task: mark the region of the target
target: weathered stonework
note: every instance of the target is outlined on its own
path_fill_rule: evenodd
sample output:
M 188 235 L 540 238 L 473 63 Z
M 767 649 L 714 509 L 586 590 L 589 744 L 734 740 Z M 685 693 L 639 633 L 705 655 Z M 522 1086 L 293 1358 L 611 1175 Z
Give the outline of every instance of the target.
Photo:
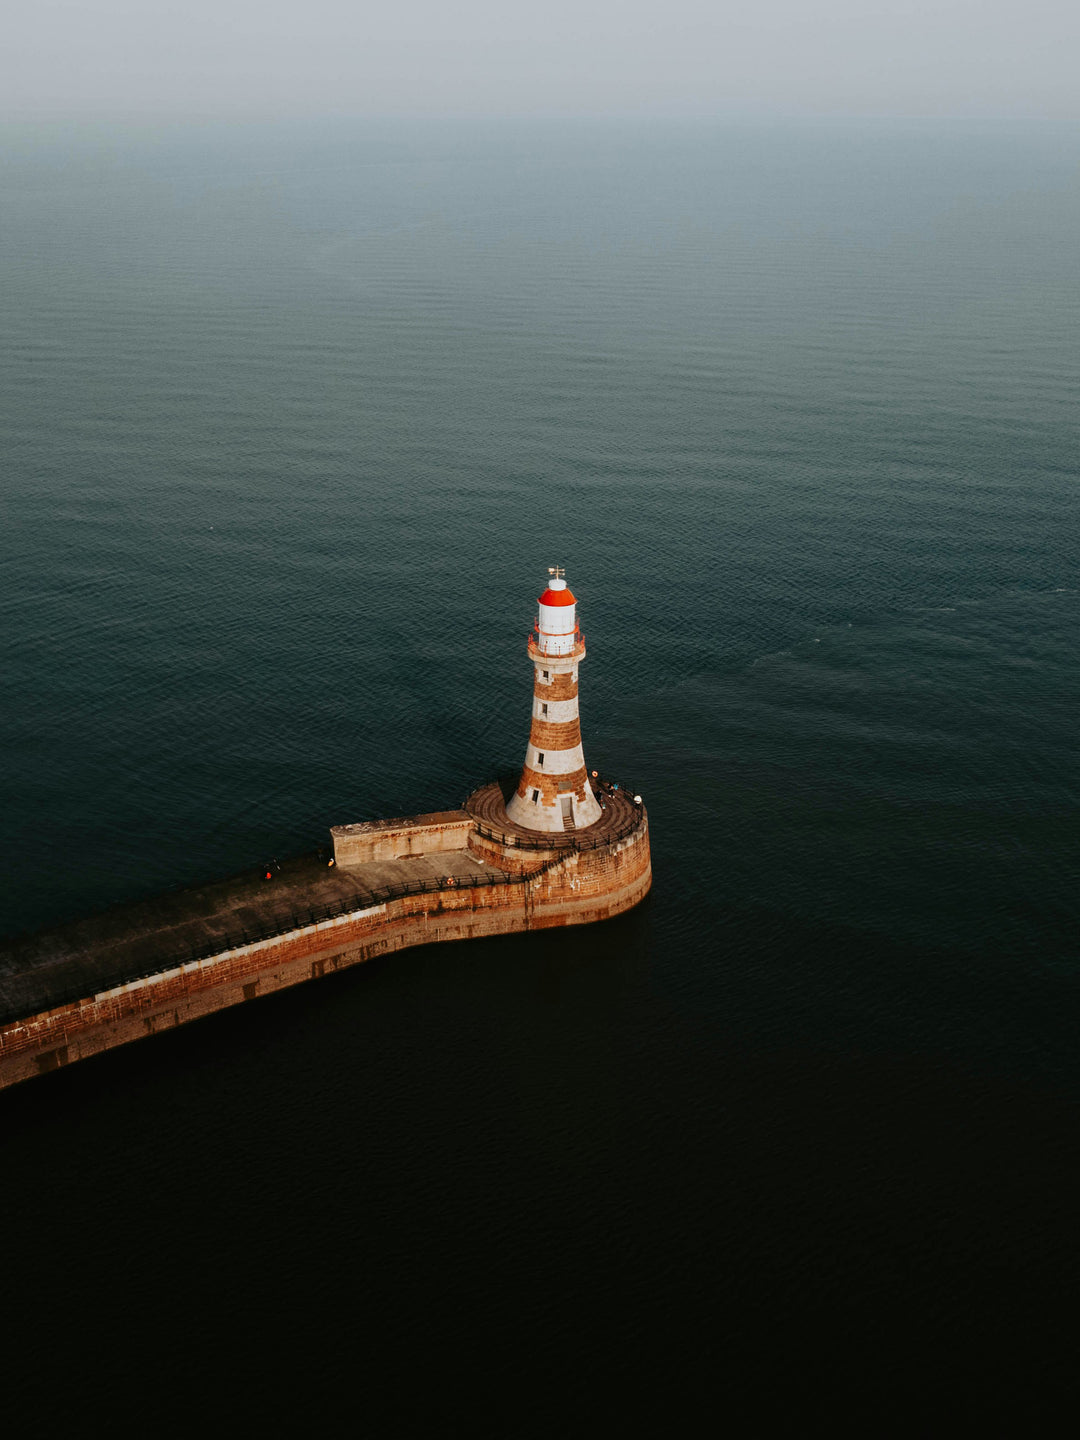
M 469 814 L 462 809 L 394 819 L 364 822 L 348 825 L 331 827 L 335 861 L 338 866 L 349 868 L 377 861 L 464 850 L 472 824 Z
M 544 681 L 541 677 L 541 670 L 538 666 L 534 683 L 534 696 L 542 700 L 569 700 L 578 698 L 578 684 L 576 672 L 570 673 L 557 673 L 549 670 L 550 680 Z
M 566 647 L 559 654 L 544 649 L 545 634 L 528 644 L 528 656 L 534 668 L 534 699 L 529 742 L 517 788 L 508 805 L 508 815 L 517 824 L 539 832 L 565 833 L 587 828 L 598 821 L 601 811 L 587 783 L 578 712 L 578 666 L 587 653 L 573 618 L 572 596 L 565 611 L 568 627 L 558 642 Z M 543 705 L 554 707 L 554 714 L 544 715 Z
M 651 888 L 651 871 L 647 814 L 624 798 L 611 806 L 585 849 L 564 835 L 538 841 L 507 822 L 496 787 L 485 787 L 486 807 L 479 803 L 459 812 L 441 812 L 455 835 L 464 824 L 465 850 L 410 857 L 391 868 L 433 888 L 361 904 L 338 915 L 294 926 L 268 938 L 223 946 L 218 952 L 171 964 L 134 979 L 92 988 L 78 998 L 27 1010 L 0 1025 L 0 1088 L 250 1000 L 408 946 L 588 923 L 615 916 L 637 904 Z M 288 897 L 294 912 L 317 893 L 315 881 L 293 884 Z M 356 880 L 382 881 L 388 866 L 375 860 L 351 869 Z M 191 893 L 190 912 L 205 927 L 207 890 Z M 393 835 L 394 846 L 406 839 L 400 820 L 360 833 Z M 417 844 L 424 844 L 433 816 L 418 817 Z M 161 943 L 171 945 L 179 929 L 172 912 Z M 259 891 L 253 876 L 244 893 L 272 896 L 272 884 Z M 124 911 L 110 922 L 123 937 Z M 241 912 L 250 925 L 254 901 Z M 499 833 L 490 828 L 492 819 L 504 826 Z M 145 904 L 138 921 L 145 928 Z
M 576 716 L 573 720 L 559 723 L 547 721 L 534 716 L 531 723 L 530 736 L 530 743 L 542 752 L 568 749 L 576 747 L 581 743 L 580 721 Z
M 584 800 L 586 795 L 587 775 L 584 767 L 567 774 L 554 774 L 539 771 L 524 765 L 516 793 L 523 800 L 528 800 L 534 789 L 540 791 L 540 804 L 554 806 L 559 795 L 572 794 L 579 800 Z

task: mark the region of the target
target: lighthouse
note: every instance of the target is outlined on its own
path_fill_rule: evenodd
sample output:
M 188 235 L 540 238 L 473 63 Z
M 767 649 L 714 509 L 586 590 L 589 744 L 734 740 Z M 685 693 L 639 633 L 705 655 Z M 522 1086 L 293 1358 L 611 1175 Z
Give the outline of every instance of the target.
M 532 717 L 529 741 L 518 787 L 506 807 L 507 818 L 526 829 L 544 832 L 576 831 L 596 823 L 602 811 L 589 784 L 581 742 L 578 702 L 578 668 L 586 653 L 576 617 L 576 598 L 568 587 L 561 566 L 549 568 L 550 581 L 538 601 L 538 614 L 528 644 L 528 654 L 534 669 Z

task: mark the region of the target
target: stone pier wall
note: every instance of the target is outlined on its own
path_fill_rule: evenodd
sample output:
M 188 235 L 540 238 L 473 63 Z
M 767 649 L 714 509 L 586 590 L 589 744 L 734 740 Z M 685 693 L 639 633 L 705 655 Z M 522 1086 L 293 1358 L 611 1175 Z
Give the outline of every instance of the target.
M 465 810 L 456 810 L 388 820 L 371 821 L 332 827 L 331 832 L 336 863 L 343 868 L 352 868 L 368 863 L 405 857 L 450 852 L 466 848 L 473 821 Z
M 469 834 L 469 847 L 506 873 L 535 875 L 523 881 L 408 895 L 186 964 L 0 1027 L 0 1088 L 243 1002 L 409 946 L 589 923 L 617 915 L 637 904 L 652 885 L 647 818 L 642 809 L 640 826 L 626 837 L 596 849 L 549 854 L 529 852 Z M 458 839 L 458 815 L 446 827 Z

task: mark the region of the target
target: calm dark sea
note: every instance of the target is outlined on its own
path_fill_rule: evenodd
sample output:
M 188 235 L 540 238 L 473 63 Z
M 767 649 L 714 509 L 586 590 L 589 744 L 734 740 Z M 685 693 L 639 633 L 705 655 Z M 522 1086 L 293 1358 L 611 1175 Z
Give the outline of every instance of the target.
M 155 1429 L 219 1392 L 230 1415 L 299 1425 L 339 1403 L 367 1426 L 392 1396 L 401 1426 L 422 1405 L 446 1408 L 442 1425 L 508 1433 L 589 1433 L 704 1400 L 733 1423 L 747 1401 L 803 1416 L 818 1393 L 841 1419 L 860 1398 L 887 1405 L 1039 1404 L 1065 1383 L 1074 1329 L 1057 1307 L 1075 1303 L 1078 763 L 1077 395 L 1080 382 L 1080 127 L 939 125 L 332 125 L 4 133 L 0 173 L 0 422 L 3 432 L 3 926 L 9 932 L 312 846 L 332 823 L 442 807 L 523 755 L 531 689 L 524 640 L 546 565 L 565 564 L 589 644 L 581 695 L 587 760 L 641 790 L 652 814 L 655 893 L 637 912 L 601 928 L 409 952 L 50 1077 L 1 1097 L 5 1310 L 19 1321 L 7 1396 L 80 1395 Z

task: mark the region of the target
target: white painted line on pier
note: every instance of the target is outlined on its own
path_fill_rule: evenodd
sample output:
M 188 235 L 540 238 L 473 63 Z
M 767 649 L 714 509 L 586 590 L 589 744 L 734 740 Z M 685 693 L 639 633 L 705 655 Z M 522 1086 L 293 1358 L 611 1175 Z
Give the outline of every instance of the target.
M 72 1003 L 79 1005 L 94 1004 L 196 971 L 215 967 L 232 958 L 254 953 L 270 945 L 306 935 L 339 928 L 361 917 L 374 916 L 386 913 L 387 905 L 383 903 L 304 926 L 189 962 L 184 963 L 169 970 L 158 972 L 95 994 L 89 999 Z

